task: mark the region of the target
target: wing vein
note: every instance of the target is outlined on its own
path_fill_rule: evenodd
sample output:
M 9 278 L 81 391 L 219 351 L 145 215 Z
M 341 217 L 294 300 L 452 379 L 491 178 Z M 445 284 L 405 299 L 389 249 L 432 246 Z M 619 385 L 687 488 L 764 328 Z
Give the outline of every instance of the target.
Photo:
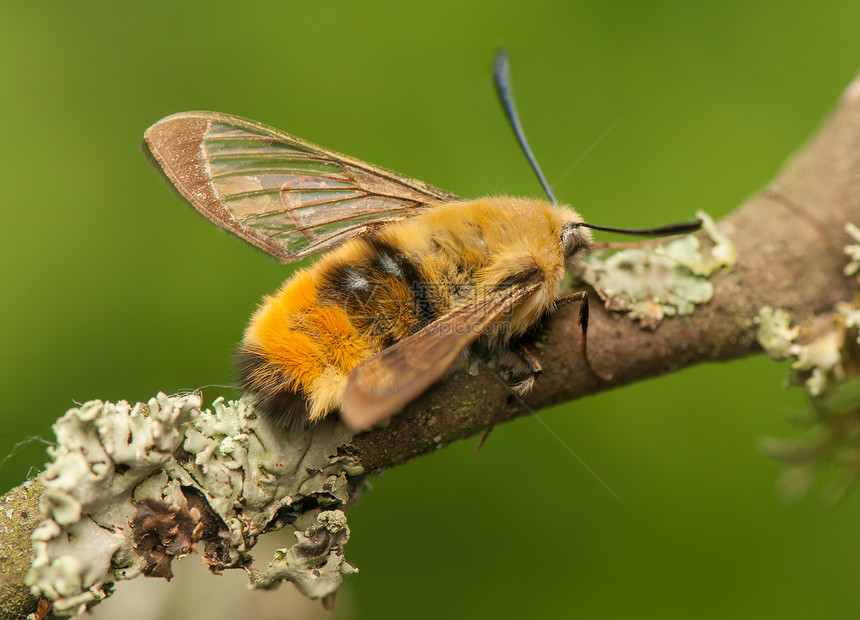
M 233 177 L 238 176 L 255 176 L 260 175 L 283 176 L 313 176 L 315 180 L 328 180 L 347 183 L 351 180 L 344 175 L 338 176 L 329 172 L 310 169 L 279 167 L 272 168 L 251 168 L 236 170 L 230 170 L 223 172 L 210 174 L 210 179 L 216 179 Z

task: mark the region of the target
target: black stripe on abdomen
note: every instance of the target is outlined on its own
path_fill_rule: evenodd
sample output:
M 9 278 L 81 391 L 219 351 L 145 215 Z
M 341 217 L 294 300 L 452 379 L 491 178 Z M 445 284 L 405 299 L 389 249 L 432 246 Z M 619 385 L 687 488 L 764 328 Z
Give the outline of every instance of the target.
M 375 236 L 363 238 L 368 252 L 358 261 L 334 265 L 323 273 L 319 288 L 324 298 L 344 308 L 350 316 L 361 320 L 363 315 L 370 322 L 380 306 L 374 296 L 385 289 L 387 280 L 396 280 L 405 285 L 411 294 L 412 316 L 417 320 L 419 329 L 435 320 L 440 314 L 434 300 L 436 293 L 434 286 L 423 279 L 417 265 L 391 244 Z
M 429 283 L 423 278 L 417 265 L 391 244 L 379 238 L 375 237 L 367 240 L 377 266 L 401 280 L 411 290 L 416 317 L 419 321 L 419 328 L 427 325 L 439 317 L 441 313 L 434 300 L 438 292 L 434 287 L 439 283 Z

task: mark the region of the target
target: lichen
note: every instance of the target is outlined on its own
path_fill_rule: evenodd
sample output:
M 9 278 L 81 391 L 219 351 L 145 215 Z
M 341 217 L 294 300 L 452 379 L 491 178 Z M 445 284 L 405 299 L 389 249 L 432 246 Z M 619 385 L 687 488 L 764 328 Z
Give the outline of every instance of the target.
M 798 339 L 787 347 L 787 357 L 794 359 L 790 367 L 787 385 L 802 386 L 809 395 L 810 415 L 805 417 L 794 416 L 793 421 L 805 427 L 803 436 L 788 439 L 768 437 L 761 441 L 761 448 L 764 453 L 784 464 L 785 468 L 779 480 L 779 492 L 787 499 L 796 499 L 806 494 L 818 478 L 826 480 L 822 491 L 828 500 L 835 501 L 842 497 L 854 484 L 860 472 L 860 381 L 856 321 L 859 310 L 847 304 L 840 304 L 832 319 L 819 321 L 808 335 L 799 335 L 796 327 L 789 334 Z
M 349 441 L 353 434 L 335 419 L 327 419 L 306 433 L 290 433 L 260 420 L 248 402 L 216 400 L 210 410 L 201 410 L 199 394 L 172 397 L 161 394 L 144 404 L 90 402 L 68 411 L 54 426 L 57 443 L 44 476 L 45 486 L 41 502 L 42 522 L 32 535 L 35 556 L 27 581 L 34 594 L 53 600 L 53 613 L 73 616 L 105 597 L 111 583 L 143 574 L 170 578 L 170 561 L 193 551 L 203 535 L 204 523 L 216 530 L 206 541 L 204 560 L 214 572 L 233 567 L 248 567 L 250 551 L 261 533 L 291 524 L 303 530 L 317 522 L 321 509 L 343 507 L 350 499 L 350 477 L 363 474 L 362 466 L 349 453 L 338 449 Z M 349 534 L 343 521 L 339 554 Z M 302 581 L 296 573 L 290 581 Z
M 27 580 L 34 594 L 53 600 L 55 613 L 72 615 L 82 613 L 87 605 L 104 598 L 106 585 L 113 580 L 114 558 L 123 548 L 133 546 L 128 525 L 135 511 L 132 501 L 134 488 L 169 460 L 182 439 L 179 427 L 200 404 L 199 396 L 168 397 L 160 394 L 145 404 L 113 403 L 92 400 L 80 407 L 71 409 L 54 424 L 57 445 L 48 449 L 53 461 L 47 466 L 43 478 L 45 486 L 40 503 L 42 521 L 32 535 L 34 558 Z M 138 574 L 141 567 L 132 568 L 127 574 Z
M 317 515 L 316 521 L 303 532 L 295 532 L 297 542 L 291 547 L 277 550 L 274 557 L 265 571 L 257 576 L 252 583 L 254 588 L 270 589 L 285 581 L 293 582 L 299 590 L 309 598 L 323 598 L 333 595 L 339 588 L 344 577 L 358 572 L 357 568 L 345 560 L 343 548 L 350 535 L 345 514 L 339 510 L 321 512 Z
M 614 252 L 599 250 L 586 257 L 576 275 L 595 289 L 609 310 L 627 312 L 630 317 L 640 322 L 643 327 L 653 329 L 666 317 L 692 314 L 696 305 L 709 301 L 713 294 L 713 287 L 707 279 L 721 269 L 732 269 L 737 259 L 736 252 L 732 243 L 717 227 L 708 215 L 700 210 L 697 215 L 703 223 L 703 227 L 713 243 L 707 252 L 702 249 L 698 237 L 691 235 L 664 243 L 653 243 Z
M 845 375 L 842 363 L 842 346 L 845 336 L 836 330 L 823 333 L 807 344 L 795 344 L 790 347 L 789 352 L 797 358 L 791 367 L 790 384 L 797 384 L 802 383 L 811 396 L 816 397 L 822 396 L 844 379 Z
M 206 410 L 193 418 L 187 431 L 183 449 L 188 458 L 182 461 L 180 475 L 190 475 L 193 482 L 205 495 L 208 503 L 234 534 L 240 534 L 244 541 L 234 540 L 237 549 L 253 545 L 259 535 L 268 529 L 275 516 L 301 499 L 313 497 L 319 505 L 344 505 L 348 498 L 348 477 L 360 474 L 363 470 L 353 456 L 337 454 L 337 448 L 350 440 L 353 434 L 333 416 L 316 425 L 311 432 L 292 433 L 260 420 L 247 400 L 227 403 L 220 398 L 213 402 L 212 411 Z
M 806 329 L 807 333 L 800 337 L 800 327 L 789 328 L 785 314 L 777 310 L 771 320 L 762 320 L 771 309 L 763 307 L 759 316 L 759 332 L 772 330 L 770 343 L 766 347 L 762 337 L 758 339 L 768 353 L 777 352 L 785 354 L 780 356 L 771 355 L 777 359 L 793 358 L 787 385 L 802 385 L 812 398 L 826 397 L 844 381 L 857 376 L 860 370 L 858 327 L 860 323 L 860 308 L 850 303 L 840 302 L 835 305 L 835 312 L 829 317 L 822 317 Z
M 775 360 L 785 360 L 791 355 L 791 347 L 793 342 L 797 337 L 800 331 L 799 326 L 791 327 L 791 316 L 784 310 L 771 308 L 766 306 L 761 308 L 755 322 L 757 326 L 756 339 L 768 356 Z

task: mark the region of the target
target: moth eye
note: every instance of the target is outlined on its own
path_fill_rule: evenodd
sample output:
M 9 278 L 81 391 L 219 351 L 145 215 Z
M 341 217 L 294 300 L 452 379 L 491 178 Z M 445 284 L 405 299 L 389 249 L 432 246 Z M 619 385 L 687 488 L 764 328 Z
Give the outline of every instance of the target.
M 564 255 L 566 259 L 571 257 L 581 250 L 586 245 L 585 241 L 579 233 L 577 229 L 572 227 L 568 227 L 562 231 L 561 241 Z

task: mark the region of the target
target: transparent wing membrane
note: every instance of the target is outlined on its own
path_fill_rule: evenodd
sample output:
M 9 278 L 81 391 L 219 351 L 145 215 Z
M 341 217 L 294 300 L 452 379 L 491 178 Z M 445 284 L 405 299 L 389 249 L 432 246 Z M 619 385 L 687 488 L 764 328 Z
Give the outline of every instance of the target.
M 460 200 L 457 196 L 421 182 L 331 151 L 258 123 L 229 115 L 207 112 L 188 112 L 164 118 L 146 131 L 145 143 L 167 177 L 193 206 L 215 223 L 268 252 L 283 262 L 290 262 L 329 248 L 373 227 L 414 215 L 433 203 Z

